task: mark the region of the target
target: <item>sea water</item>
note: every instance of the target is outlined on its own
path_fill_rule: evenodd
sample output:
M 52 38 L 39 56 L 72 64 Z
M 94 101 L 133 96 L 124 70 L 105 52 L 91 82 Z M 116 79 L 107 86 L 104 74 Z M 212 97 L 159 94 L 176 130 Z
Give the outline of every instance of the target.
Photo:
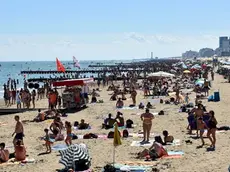
M 39 74 L 27 75 L 23 75 L 22 76 L 21 71 L 26 70 L 56 70 L 56 62 L 54 61 L 39 62 L 39 61 L 31 61 L 27 62 L 0 62 L 0 98 L 3 98 L 3 92 L 4 94 L 3 87 L 4 83 L 6 84 L 9 78 L 17 80 L 18 78 L 19 82 L 19 85 L 18 83 L 17 88 L 22 88 L 23 86 L 23 81 L 25 77 L 25 79 L 34 78 L 40 78 L 41 76 L 45 78 L 59 76 L 59 74 L 49 74 L 43 75 Z M 91 64 L 103 63 L 106 64 L 113 64 L 123 62 L 132 62 L 130 61 L 123 61 L 115 60 L 117 61 L 112 60 L 114 61 L 79 61 L 81 69 L 86 68 Z M 78 69 L 74 67 L 71 61 L 62 61 L 62 62 L 65 67 L 69 67 L 72 68 L 68 70 L 78 70 Z M 84 75 L 88 76 L 88 77 L 93 75 L 96 76 L 96 74 L 92 74 L 88 73 L 89 74 L 82 74 L 82 76 Z M 94 68 L 89 68 L 92 69 Z

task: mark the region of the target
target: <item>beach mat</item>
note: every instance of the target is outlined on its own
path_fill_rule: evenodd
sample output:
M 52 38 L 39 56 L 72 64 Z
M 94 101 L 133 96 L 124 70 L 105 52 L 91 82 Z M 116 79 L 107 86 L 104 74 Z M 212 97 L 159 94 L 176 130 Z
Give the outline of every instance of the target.
M 155 163 L 155 161 L 121 161 L 117 163 L 120 164 L 127 165 L 134 166 L 132 165 L 137 166 L 153 166 Z
M 167 152 L 169 156 L 182 155 L 184 155 L 184 152 L 182 151 L 169 151 Z

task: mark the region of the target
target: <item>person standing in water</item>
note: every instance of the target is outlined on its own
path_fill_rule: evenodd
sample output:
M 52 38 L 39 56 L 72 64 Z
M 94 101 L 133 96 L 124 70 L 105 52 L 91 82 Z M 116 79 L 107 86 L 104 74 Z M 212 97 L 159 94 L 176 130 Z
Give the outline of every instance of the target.
M 151 131 L 152 123 L 153 118 L 154 120 L 154 115 L 148 111 L 150 110 L 148 109 L 146 109 L 146 112 L 141 115 L 141 120 L 143 121 L 143 125 L 144 139 L 141 143 L 149 143 L 150 131 Z

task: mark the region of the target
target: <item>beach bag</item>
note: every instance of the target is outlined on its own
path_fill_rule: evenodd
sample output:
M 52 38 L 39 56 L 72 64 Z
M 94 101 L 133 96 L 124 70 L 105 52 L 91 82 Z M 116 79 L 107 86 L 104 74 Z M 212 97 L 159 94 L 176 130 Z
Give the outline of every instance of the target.
M 186 110 L 187 110 L 185 106 L 182 106 L 181 109 L 182 112 L 186 112 Z
M 134 107 L 136 106 L 132 104 L 130 105 L 128 106 L 130 107 Z
M 162 110 L 157 114 L 160 115 L 164 115 L 164 111 Z
M 170 104 L 170 102 L 171 101 L 167 100 L 166 99 L 165 104 Z
M 74 122 L 74 127 L 77 127 L 79 124 L 79 122 L 77 121 Z
M 90 135 L 89 134 L 85 134 L 83 137 L 83 139 L 90 139 Z
M 126 128 L 132 128 L 133 122 L 132 120 L 128 119 L 126 122 Z
M 107 138 L 114 138 L 114 132 L 112 131 L 111 130 L 108 134 Z M 121 136 L 120 131 L 117 132 L 119 132 L 119 136 Z
M 155 136 L 155 141 L 161 144 L 165 144 L 164 143 L 162 139 L 161 136 Z
M 164 103 L 163 99 L 160 99 L 160 103 L 163 104 Z
M 176 99 L 172 97 L 171 99 L 170 97 L 170 102 L 174 102 L 175 100 Z
M 74 140 L 78 139 L 78 136 L 74 134 L 72 134 L 72 140 Z
M 98 137 L 96 134 L 90 133 L 89 132 L 90 138 L 94 138 L 97 139 Z
M 129 134 L 128 130 L 123 130 L 123 136 L 124 138 L 128 138 Z
M 107 164 L 104 168 L 104 172 L 116 172 L 116 170 L 114 166 L 109 164 Z

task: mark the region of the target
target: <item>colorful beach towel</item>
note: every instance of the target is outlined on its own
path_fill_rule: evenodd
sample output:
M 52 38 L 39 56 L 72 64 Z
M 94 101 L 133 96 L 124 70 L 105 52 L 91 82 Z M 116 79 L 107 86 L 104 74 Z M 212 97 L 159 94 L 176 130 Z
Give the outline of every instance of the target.
M 131 137 L 138 138 L 143 138 L 145 136 L 143 134 L 135 133 L 129 133 L 130 138 Z M 154 133 L 150 133 L 150 137 L 154 137 L 156 135 Z
M 52 150 L 56 151 L 65 150 L 69 147 L 65 144 L 57 144 L 53 146 L 52 145 Z

